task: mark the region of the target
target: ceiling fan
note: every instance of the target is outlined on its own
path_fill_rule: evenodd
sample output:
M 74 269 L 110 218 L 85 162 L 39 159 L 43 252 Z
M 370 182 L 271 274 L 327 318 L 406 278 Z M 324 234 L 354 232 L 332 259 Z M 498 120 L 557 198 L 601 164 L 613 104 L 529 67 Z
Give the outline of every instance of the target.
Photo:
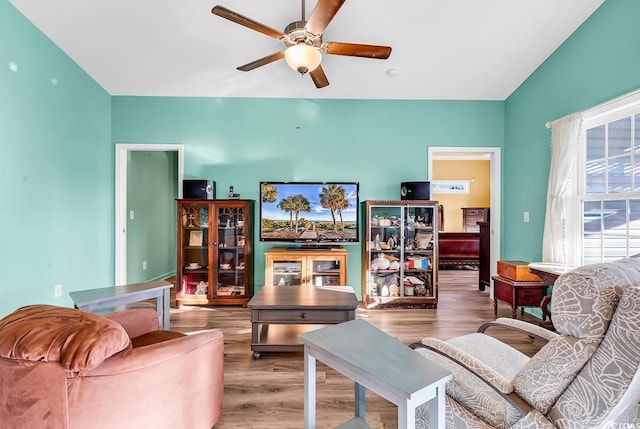
M 387 59 L 391 53 L 392 47 L 383 46 L 336 42 L 323 42 L 321 35 L 346 0 L 319 0 L 308 19 L 305 21 L 305 0 L 301 0 L 302 4 L 302 19 L 290 24 L 281 32 L 221 6 L 216 4 L 211 13 L 271 37 L 284 43 L 284 49 L 236 68 L 241 71 L 249 71 L 284 58 L 290 67 L 302 74 L 309 73 L 316 87 L 321 88 L 328 86 L 329 82 L 320 64 L 322 57 L 322 53 L 326 54 L 361 57 L 379 59 Z

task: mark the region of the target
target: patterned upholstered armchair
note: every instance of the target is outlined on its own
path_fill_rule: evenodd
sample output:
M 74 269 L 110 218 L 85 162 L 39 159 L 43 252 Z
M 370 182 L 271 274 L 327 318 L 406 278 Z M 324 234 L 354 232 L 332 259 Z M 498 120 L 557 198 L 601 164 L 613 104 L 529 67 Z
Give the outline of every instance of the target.
M 413 346 L 417 352 L 449 369 L 455 376 L 447 385 L 446 428 L 592 428 L 640 427 L 640 260 L 622 260 L 614 262 L 583 266 L 559 277 L 554 286 L 552 305 L 556 334 L 519 320 L 502 319 L 483 327 L 482 331 L 445 341 L 427 337 Z M 504 326 L 521 330 L 529 335 L 541 337 L 548 341 L 532 359 L 483 332 L 489 326 Z M 417 428 L 428 428 L 428 406 L 417 411 Z

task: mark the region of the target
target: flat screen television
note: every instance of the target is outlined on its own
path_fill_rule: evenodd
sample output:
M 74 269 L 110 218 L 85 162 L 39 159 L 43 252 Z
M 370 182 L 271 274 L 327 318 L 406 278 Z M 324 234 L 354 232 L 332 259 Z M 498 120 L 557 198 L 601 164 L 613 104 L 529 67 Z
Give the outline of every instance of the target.
M 346 245 L 359 243 L 358 209 L 359 205 L 359 183 L 355 182 L 260 182 L 260 221 L 259 238 L 262 242 L 285 243 L 296 243 L 304 245 Z

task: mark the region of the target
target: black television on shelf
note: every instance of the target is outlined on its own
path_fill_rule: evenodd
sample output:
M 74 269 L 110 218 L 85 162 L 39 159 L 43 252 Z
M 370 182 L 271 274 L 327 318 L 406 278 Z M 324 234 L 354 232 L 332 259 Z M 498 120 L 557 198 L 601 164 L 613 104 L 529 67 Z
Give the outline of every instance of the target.
M 358 209 L 359 205 L 359 182 L 277 182 L 260 182 L 259 240 L 263 242 L 326 246 L 355 244 L 359 243 Z

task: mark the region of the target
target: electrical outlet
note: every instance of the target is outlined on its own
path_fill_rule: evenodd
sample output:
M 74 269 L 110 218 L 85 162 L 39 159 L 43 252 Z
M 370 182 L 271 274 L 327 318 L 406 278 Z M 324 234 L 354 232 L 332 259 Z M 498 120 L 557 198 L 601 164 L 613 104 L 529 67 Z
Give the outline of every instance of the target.
M 524 212 L 523 221 L 525 222 L 529 222 L 529 212 L 524 211 L 526 212 Z
M 62 293 L 62 285 L 60 284 L 58 284 L 54 286 L 54 297 L 61 297 Z
M 142 269 L 145 270 L 147 270 L 147 261 L 143 261 L 142 265 Z

